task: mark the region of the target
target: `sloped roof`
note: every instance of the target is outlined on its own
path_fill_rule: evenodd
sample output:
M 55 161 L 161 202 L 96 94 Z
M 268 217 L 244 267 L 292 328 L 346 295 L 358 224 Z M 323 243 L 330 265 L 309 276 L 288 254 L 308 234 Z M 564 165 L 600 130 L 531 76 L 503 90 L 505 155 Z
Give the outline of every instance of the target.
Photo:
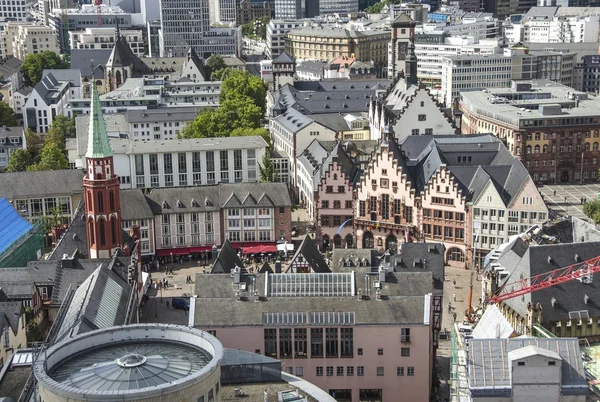
M 112 53 L 112 49 L 70 49 L 70 65 L 71 69 L 76 69 L 81 71 L 81 77 L 89 77 L 92 73 L 92 69 L 94 72 L 94 79 L 104 79 L 104 69 Z
M 0 198 L 0 222 L 3 222 L 0 226 L 0 255 L 8 249 L 18 240 L 32 229 L 32 225 L 28 221 L 21 217 L 17 211 L 13 207 L 6 198 Z
M 83 174 L 81 170 L 69 169 L 65 170 L 37 171 L 32 171 L 5 173 L 0 174 L 0 197 L 5 197 L 12 201 L 21 198 L 26 198 L 56 196 L 64 196 L 83 193 L 82 186 Z
M 483 315 L 478 322 L 472 334 L 474 339 L 512 338 L 517 334 L 508 321 L 500 311 L 496 305 L 488 305 Z
M 48 260 L 61 260 L 65 254 L 72 257 L 76 252 L 80 257 L 85 258 L 88 256 L 87 227 L 85 220 L 85 208 L 82 200 L 75 211 L 74 217 L 63 236 L 60 239 L 48 257 Z
M 309 264 L 314 273 L 329 273 L 331 271 L 324 258 L 318 249 L 313 239 L 307 234 L 298 248 L 295 254 L 290 261 L 290 265 L 287 272 L 289 273 L 295 262 L 305 262 Z
M 117 274 L 110 269 L 103 263 L 82 283 L 77 288 L 66 311 L 55 339 L 58 341 L 97 329 L 126 324 L 126 317 L 131 286 Z
M 0 77 L 7 77 L 19 71 L 22 63 L 22 61 L 14 56 L 10 55 L 10 56 L 5 57 L 0 60 Z
M 242 272 L 247 273 L 247 271 L 243 263 L 239 257 L 237 252 L 232 246 L 228 239 L 226 239 L 218 253 L 217 257 L 214 262 L 211 270 L 211 274 L 218 273 L 231 273 L 231 270 L 235 268 L 236 266 L 240 268 Z
M 154 215 L 144 194 L 141 189 L 131 189 L 129 190 L 121 190 L 120 194 L 121 216 L 123 220 L 153 219 Z
M 539 347 L 535 345 L 529 345 L 522 348 L 510 351 L 508 354 L 508 358 L 512 361 L 518 360 L 526 358 L 537 355 L 542 356 L 556 360 L 562 360 L 561 356 L 555 351 Z
M 19 320 L 24 313 L 24 308 L 22 302 L 8 302 L 4 301 L 0 303 L 0 317 L 3 317 L 10 326 L 15 334 L 19 332 Z
M 557 321 L 570 319 L 569 312 L 587 311 L 590 317 L 600 317 L 600 289 L 594 284 L 585 284 L 576 280 L 567 282 L 549 287 L 527 294 L 523 297 L 509 299 L 504 302 L 521 316 L 526 317 L 528 303 L 536 304 L 540 303 L 543 310 L 543 325 L 548 327 Z M 521 278 L 527 278 L 565 267 L 600 256 L 600 242 L 586 242 L 582 243 L 536 245 L 527 247 L 520 260 L 515 254 L 507 253 L 503 254 L 496 262 L 505 268 L 511 274 L 506 278 L 505 283 L 511 283 Z M 523 244 L 515 241 L 515 245 Z M 586 304 L 586 294 L 589 298 Z M 556 301 L 554 306 L 552 300 Z
M 271 62 L 274 64 L 295 64 L 295 58 L 289 55 L 287 52 L 283 51 L 283 52 Z

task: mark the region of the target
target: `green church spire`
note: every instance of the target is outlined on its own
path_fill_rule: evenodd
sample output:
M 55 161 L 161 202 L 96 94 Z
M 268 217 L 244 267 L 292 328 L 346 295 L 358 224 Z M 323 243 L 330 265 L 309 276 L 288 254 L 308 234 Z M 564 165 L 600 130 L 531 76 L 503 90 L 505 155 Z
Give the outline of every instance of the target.
M 91 104 L 89 124 L 87 150 L 85 157 L 88 158 L 103 158 L 113 156 L 112 148 L 110 148 L 106 126 L 101 107 L 96 85 L 92 82 L 91 87 L 92 94 L 91 99 Z

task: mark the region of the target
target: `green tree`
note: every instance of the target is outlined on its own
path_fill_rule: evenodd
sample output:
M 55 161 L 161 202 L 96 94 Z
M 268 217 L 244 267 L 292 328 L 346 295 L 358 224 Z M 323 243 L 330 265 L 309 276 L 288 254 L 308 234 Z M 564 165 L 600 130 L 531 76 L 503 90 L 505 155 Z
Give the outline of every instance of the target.
M 40 136 L 30 128 L 27 128 L 25 132 L 26 146 L 27 151 L 32 157 L 35 161 L 38 157 L 42 146 L 42 141 Z
M 13 127 L 17 125 L 17 117 L 15 113 L 11 107 L 6 103 L 0 100 L 0 126 L 4 126 Z
M 219 136 L 230 136 L 233 130 L 241 128 L 258 128 L 260 125 L 260 121 L 263 116 L 263 112 L 260 107 L 253 103 L 251 98 L 246 97 L 239 97 L 226 100 L 222 102 L 215 112 L 215 117 L 218 127 Z
M 242 99 L 246 102 L 248 97 L 254 104 L 260 108 L 262 115 L 264 115 L 266 108 L 266 99 L 267 87 L 266 83 L 259 78 L 246 71 L 227 69 L 227 71 L 221 85 L 220 99 L 221 105 L 228 100 L 237 99 Z
M 68 161 L 63 152 L 63 151 L 54 144 L 48 144 L 43 147 L 40 154 L 40 161 L 37 163 L 28 167 L 27 170 L 30 171 L 39 171 L 54 170 L 67 169 L 69 165 Z
M 260 182 L 278 182 L 279 180 L 278 173 L 270 156 L 269 152 L 266 152 L 262 160 L 259 164 L 259 176 Z
M 211 108 L 207 107 L 202 109 L 193 121 L 187 124 L 183 129 L 180 135 L 181 138 L 205 138 L 214 137 L 217 129 L 215 118 L 215 111 Z
M 223 59 L 220 55 L 211 55 L 207 60 L 205 64 L 205 68 L 207 71 L 208 77 L 205 78 L 215 81 L 212 77 L 213 73 L 222 69 L 226 68 L 226 65 Z
M 42 79 L 42 73 L 44 69 L 65 69 L 70 67 L 57 53 L 50 51 L 43 51 L 43 52 L 26 56 L 21 66 L 21 70 L 26 85 L 34 86 Z
M 271 140 L 269 131 L 262 127 L 257 128 L 240 128 L 234 129 L 231 133 L 230 137 L 241 136 L 260 136 L 266 141 L 270 150 L 271 146 Z
M 584 204 L 583 210 L 584 214 L 593 220 L 596 224 L 600 223 L 600 200 L 592 200 L 594 201 L 589 201 Z
M 51 127 L 46 134 L 43 142 L 45 147 L 50 145 L 54 145 L 58 148 L 64 153 L 66 152 L 66 139 L 63 132 L 58 129 L 54 127 Z
M 29 166 L 33 165 L 34 161 L 32 155 L 26 150 L 22 149 L 18 149 L 12 152 L 11 152 L 8 163 L 5 169 L 6 172 L 19 172 L 26 171 Z
M 63 115 L 57 115 L 53 120 L 51 127 L 57 129 L 62 133 L 65 138 L 76 138 L 75 116 L 71 118 Z

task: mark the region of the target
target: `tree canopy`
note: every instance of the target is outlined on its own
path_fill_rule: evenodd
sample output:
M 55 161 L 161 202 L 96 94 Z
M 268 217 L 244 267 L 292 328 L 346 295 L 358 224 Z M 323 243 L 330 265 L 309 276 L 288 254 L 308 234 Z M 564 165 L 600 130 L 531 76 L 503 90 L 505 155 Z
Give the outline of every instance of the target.
M 63 151 L 54 144 L 46 144 L 42 149 L 40 155 L 40 161 L 37 163 L 28 167 L 27 170 L 30 171 L 39 171 L 52 170 L 67 169 L 69 166 L 68 161 Z
M 6 172 L 19 172 L 26 171 L 29 166 L 33 165 L 34 160 L 30 153 L 23 149 L 17 149 L 10 153 L 9 160 L 7 165 L 5 169 Z
M 262 40 L 266 40 L 266 28 L 269 22 L 270 22 L 270 18 L 268 16 L 257 19 L 254 19 L 247 23 L 242 25 L 242 35 L 253 39 Z
M 266 107 L 266 87 L 260 79 L 246 72 L 230 69 L 222 69 L 217 73 L 223 73 L 224 79 L 221 86 L 220 105 L 216 109 L 204 108 L 193 121 L 187 124 L 180 134 L 180 138 L 195 138 L 224 137 L 246 135 L 260 135 L 268 139 L 268 130 L 259 131 Z
M 226 65 L 221 55 L 211 55 L 207 60 L 205 64 L 205 68 L 208 75 L 205 79 L 214 80 L 216 79 L 212 78 L 213 74 L 218 71 L 226 68 Z
M 259 178 L 260 182 L 278 182 L 279 180 L 278 173 L 270 156 L 269 152 L 266 152 L 261 162 L 259 162 Z
M 365 9 L 365 12 L 370 13 L 381 13 L 385 5 L 396 4 L 400 4 L 403 2 L 400 0 L 382 0 Z
M 15 113 L 11 107 L 6 103 L 0 100 L 0 126 L 4 126 L 13 127 L 17 125 L 17 117 Z
M 593 220 L 596 224 L 600 223 L 600 200 L 593 200 L 585 203 L 583 209 L 584 214 Z
M 259 78 L 246 71 L 242 71 L 231 69 L 225 69 L 224 78 L 221 85 L 220 102 L 223 103 L 228 100 L 239 99 L 246 101 L 249 99 L 260 108 L 263 115 L 266 110 L 266 99 L 267 87 L 266 83 Z
M 42 141 L 40 136 L 34 131 L 30 128 L 25 129 L 26 151 L 31 155 L 34 160 L 38 157 L 40 151 L 42 146 Z
M 43 51 L 43 52 L 26 56 L 20 68 L 26 85 L 34 86 L 42 79 L 42 73 L 44 69 L 65 69 L 70 67 L 57 53 L 50 51 Z

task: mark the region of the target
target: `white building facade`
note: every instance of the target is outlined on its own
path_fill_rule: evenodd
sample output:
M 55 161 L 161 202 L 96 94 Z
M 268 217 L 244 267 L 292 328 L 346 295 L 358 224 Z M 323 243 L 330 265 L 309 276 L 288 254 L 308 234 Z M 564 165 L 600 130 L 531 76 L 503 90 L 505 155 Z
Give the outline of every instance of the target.
M 266 40 L 267 44 L 267 56 L 272 60 L 281 54 L 285 49 L 285 36 L 287 32 L 303 25 L 303 21 L 298 19 L 272 19 L 267 26 Z
M 113 49 L 117 38 L 116 28 L 109 27 L 107 28 L 87 28 L 83 31 L 69 31 L 69 41 L 71 49 Z M 143 32 L 142 30 L 132 29 L 124 29 L 120 31 L 120 35 L 125 37 L 134 54 L 141 58 L 145 54 Z

